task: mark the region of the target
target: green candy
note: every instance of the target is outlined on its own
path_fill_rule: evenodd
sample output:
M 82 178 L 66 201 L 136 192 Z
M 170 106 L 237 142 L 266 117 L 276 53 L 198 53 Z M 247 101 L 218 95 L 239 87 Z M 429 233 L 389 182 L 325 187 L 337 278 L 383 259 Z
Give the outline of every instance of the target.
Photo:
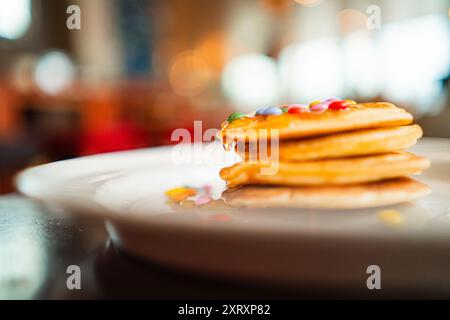
M 235 120 L 240 119 L 246 116 L 245 115 L 245 114 L 241 112 L 233 112 L 227 119 L 228 122 L 231 122 Z
M 288 107 L 282 107 L 281 109 L 283 113 L 287 113 L 288 111 Z

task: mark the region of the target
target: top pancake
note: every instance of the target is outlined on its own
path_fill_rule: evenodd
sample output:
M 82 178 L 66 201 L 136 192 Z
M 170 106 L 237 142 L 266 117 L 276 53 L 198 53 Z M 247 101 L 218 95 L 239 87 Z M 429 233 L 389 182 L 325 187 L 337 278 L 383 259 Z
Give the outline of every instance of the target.
M 252 141 L 264 138 L 269 138 L 277 134 L 280 139 L 307 137 L 338 132 L 370 128 L 406 125 L 412 123 L 413 119 L 412 115 L 390 103 L 386 102 L 377 102 L 375 103 L 365 103 L 350 105 L 347 110 L 327 110 L 323 112 L 309 112 L 298 114 L 293 114 L 287 113 L 280 115 L 260 115 L 252 117 L 246 117 L 229 122 L 225 122 L 222 126 L 220 135 L 225 144 L 229 144 L 235 141 Z

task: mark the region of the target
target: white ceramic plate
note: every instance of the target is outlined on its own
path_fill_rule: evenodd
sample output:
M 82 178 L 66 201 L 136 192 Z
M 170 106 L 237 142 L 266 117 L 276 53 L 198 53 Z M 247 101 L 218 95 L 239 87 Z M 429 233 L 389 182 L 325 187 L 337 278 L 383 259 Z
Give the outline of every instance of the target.
M 219 196 L 224 186 L 218 175 L 219 168 L 236 161 L 236 155 L 224 152 L 218 143 L 155 148 L 94 156 L 48 164 L 26 170 L 17 176 L 17 187 L 23 194 L 78 214 L 101 216 L 107 220 L 107 228 L 116 244 L 135 254 L 160 264 L 189 272 L 254 281 L 261 281 L 292 286 L 366 290 L 367 266 L 378 265 L 382 271 L 383 287 L 387 290 L 430 290 L 450 293 L 450 139 L 423 139 L 412 151 L 431 158 L 432 167 L 418 178 L 432 186 L 432 194 L 416 202 L 389 207 L 400 211 L 405 223 L 396 226 L 385 223 L 377 217 L 381 208 L 365 210 L 331 211 L 283 209 L 235 210 L 176 210 L 167 204 L 164 191 L 175 186 L 188 185 L 199 187 L 208 184 L 212 185 L 214 195 Z

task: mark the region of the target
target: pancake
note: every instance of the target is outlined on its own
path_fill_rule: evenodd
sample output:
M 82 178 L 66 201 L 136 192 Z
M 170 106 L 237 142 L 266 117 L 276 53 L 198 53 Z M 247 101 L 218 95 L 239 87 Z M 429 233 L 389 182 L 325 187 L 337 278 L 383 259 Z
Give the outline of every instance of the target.
M 414 200 L 428 194 L 430 190 L 428 186 L 424 184 L 409 178 L 405 177 L 395 179 L 369 183 L 343 186 L 288 187 L 277 187 L 245 186 L 241 188 L 227 190 L 221 195 L 229 205 L 236 207 L 253 207 L 255 208 L 274 207 L 312 208 L 327 209 L 350 209 L 376 207 L 395 204 Z
M 384 102 L 377 102 L 375 103 L 365 103 L 350 105 L 347 110 L 328 110 L 324 112 L 309 112 L 298 114 L 293 114 L 287 113 L 280 115 L 270 115 L 266 116 L 262 115 L 241 118 L 233 121 L 224 123 L 219 134 L 226 145 L 238 140 L 243 141 L 250 141 L 270 137 L 277 131 L 280 139 L 308 137 L 318 135 L 362 129 L 381 127 L 406 125 L 412 123 L 413 119 L 412 115 L 390 103 Z M 271 133 L 271 129 L 276 130 Z
M 314 138 L 289 141 L 283 141 L 279 146 L 279 151 L 278 156 L 280 160 L 291 161 L 301 161 L 366 155 L 384 153 L 393 151 L 406 149 L 414 145 L 422 136 L 422 130 L 419 125 L 410 125 L 408 126 L 401 126 L 361 130 L 335 134 Z M 257 150 L 252 151 L 252 157 L 249 156 L 249 144 L 239 144 L 236 151 L 244 160 L 255 160 L 259 159 Z M 271 155 L 270 144 L 267 148 L 267 156 Z M 264 158 L 266 152 L 261 152 Z
M 242 162 L 236 164 L 230 167 L 223 168 L 220 172 L 221 178 L 227 182 L 228 187 L 234 187 L 242 185 L 253 184 L 281 185 L 290 186 L 313 185 L 340 185 L 361 183 L 381 180 L 416 174 L 429 167 L 429 160 L 423 157 L 417 156 L 407 152 L 398 151 L 377 155 L 312 161 L 298 162 L 289 162 L 285 161 L 266 163 L 259 163 L 253 164 Z

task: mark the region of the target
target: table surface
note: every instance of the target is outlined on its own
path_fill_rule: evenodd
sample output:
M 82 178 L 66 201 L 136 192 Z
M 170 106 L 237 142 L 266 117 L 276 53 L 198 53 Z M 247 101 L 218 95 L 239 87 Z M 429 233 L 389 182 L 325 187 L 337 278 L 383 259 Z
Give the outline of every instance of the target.
M 325 290 L 318 288 L 284 288 L 251 283 L 233 282 L 196 276 L 154 265 L 131 256 L 115 247 L 109 239 L 102 220 L 82 219 L 56 209 L 47 207 L 18 195 L 13 194 L 0 197 L 0 299 L 190 299 L 276 299 L 329 298 L 442 298 L 442 295 L 433 296 L 429 294 L 389 293 L 382 290 L 368 291 L 366 294 Z M 69 265 L 78 265 L 81 271 L 81 290 L 68 290 L 66 281 L 70 275 L 66 272 Z
M 0 299 L 157 299 L 263 299 L 282 298 L 323 297 L 323 293 L 309 290 L 307 292 L 290 289 L 251 284 L 233 283 L 222 280 L 201 278 L 150 264 L 128 255 L 115 247 L 109 240 L 102 220 L 88 220 L 76 218 L 58 210 L 49 208 L 18 195 L 13 194 L 0 197 Z M 71 275 L 66 272 L 69 265 L 78 265 L 81 270 L 81 290 L 69 290 L 66 284 L 67 278 Z M 341 293 L 334 293 L 333 296 L 341 296 Z

